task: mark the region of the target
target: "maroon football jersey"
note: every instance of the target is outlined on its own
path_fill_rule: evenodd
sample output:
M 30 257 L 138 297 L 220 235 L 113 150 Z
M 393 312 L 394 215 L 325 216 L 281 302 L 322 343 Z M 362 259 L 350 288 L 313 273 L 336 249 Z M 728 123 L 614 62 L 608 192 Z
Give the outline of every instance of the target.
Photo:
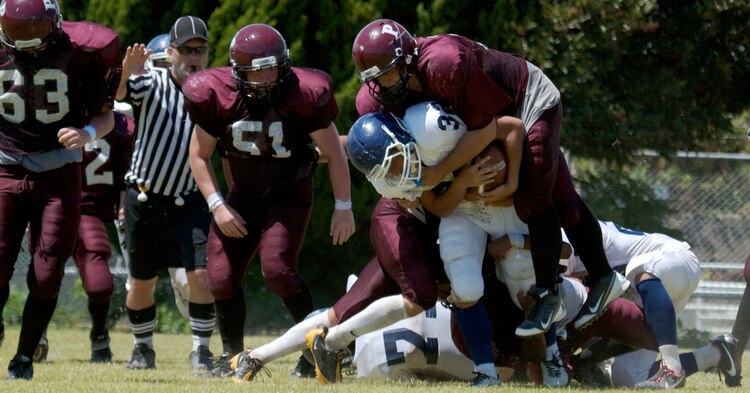
M 82 214 L 93 215 L 106 222 L 115 219 L 120 199 L 120 192 L 124 190 L 125 185 L 124 176 L 130 164 L 134 131 L 134 122 L 131 117 L 118 112 L 114 112 L 115 124 L 114 129 L 103 138 L 87 144 L 83 150 L 82 173 L 82 189 L 81 206 Z
M 410 91 L 405 100 L 396 108 L 384 108 L 369 94 L 367 85 L 362 86 L 357 96 L 356 105 L 360 115 L 384 109 L 401 115 L 408 106 L 422 101 L 434 100 L 451 105 L 467 125 L 468 129 L 476 129 L 486 126 L 496 115 L 513 115 L 523 102 L 528 78 L 528 71 L 524 57 L 487 48 L 483 44 L 458 35 L 445 34 L 429 37 L 417 37 L 419 52 L 416 75 L 423 89 L 421 93 Z
M 16 154 L 23 154 L 55 150 L 63 147 L 58 141 L 57 132 L 64 127 L 82 127 L 106 104 L 112 105 L 121 74 L 121 58 L 119 40 L 115 32 L 103 26 L 88 22 L 63 22 L 63 32 L 54 44 L 56 53 L 48 60 L 30 65 L 20 65 L 13 62 L 12 57 L 0 47 L 0 94 L 2 98 L 0 108 L 0 150 Z
M 239 187 L 253 186 L 259 184 L 275 185 L 287 182 L 297 176 L 299 168 L 313 163 L 316 159 L 310 133 L 328 127 L 339 113 L 329 75 L 319 70 L 293 67 L 286 81 L 281 99 L 276 105 L 255 105 L 244 96 L 229 66 L 199 72 L 190 76 L 183 86 L 186 105 L 192 120 L 213 136 L 219 139 L 218 146 L 221 153 L 228 157 L 234 180 Z

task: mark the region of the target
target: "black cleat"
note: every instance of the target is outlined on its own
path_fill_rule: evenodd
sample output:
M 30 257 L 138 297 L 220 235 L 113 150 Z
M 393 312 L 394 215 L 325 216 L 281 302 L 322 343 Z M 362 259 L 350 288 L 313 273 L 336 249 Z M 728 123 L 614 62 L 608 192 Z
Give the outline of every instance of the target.
M 528 337 L 544 333 L 549 330 L 553 323 L 563 320 L 567 314 L 566 310 L 562 304 L 560 296 L 552 293 L 550 290 L 541 288 L 533 288 L 530 292 L 535 301 L 527 317 L 516 329 L 515 334 L 521 337 Z
M 718 365 L 718 369 L 720 373 L 720 380 L 723 374 L 725 384 L 730 387 L 736 387 L 741 386 L 741 358 L 740 353 L 737 348 L 735 336 L 729 334 L 721 335 L 712 341 L 712 344 L 718 348 L 722 354 Z
M 155 354 L 154 350 L 149 348 L 146 344 L 137 344 L 134 348 L 130 361 L 124 366 L 128 369 L 155 369 Z
M 477 372 L 474 372 L 475 376 L 470 382 L 470 386 L 479 388 L 500 385 L 500 378 L 496 377 L 489 376 L 485 374 Z
M 596 281 L 590 288 L 587 299 L 574 323 L 574 327 L 579 330 L 585 328 L 596 320 L 606 309 L 607 305 L 622 295 L 628 288 L 630 283 L 626 278 L 616 271 L 612 270 L 609 274 Z
M 32 357 L 33 362 L 38 363 L 42 363 L 46 362 L 49 350 L 49 344 L 46 335 L 43 335 L 40 340 L 36 349 Z
M 228 377 L 232 375 L 234 371 L 231 366 L 233 355 L 228 352 L 224 352 L 218 357 L 213 360 L 213 367 L 208 371 L 208 376 L 215 377 L 224 378 Z
M 324 339 L 328 332 L 328 327 L 323 327 L 316 329 L 310 330 L 306 335 L 307 344 L 312 353 L 315 364 L 316 377 L 321 384 L 328 384 L 339 383 L 342 379 L 342 372 L 341 374 L 342 365 L 343 351 L 334 351 L 328 350 L 325 346 Z
M 91 354 L 90 363 L 111 363 L 113 355 L 109 346 L 110 340 L 108 332 L 98 335 L 90 335 L 91 345 L 92 350 Z
M 201 370 L 207 371 L 213 369 L 213 354 L 206 345 L 199 345 L 198 348 L 190 353 L 189 358 L 192 370 L 196 371 Z
M 33 368 L 32 359 L 22 355 L 16 354 L 9 364 L 8 369 L 8 373 L 6 377 L 7 380 L 31 380 L 33 377 Z
M 291 377 L 300 379 L 309 378 L 314 378 L 316 377 L 314 364 L 310 363 L 304 356 L 300 356 L 294 370 L 291 374 Z

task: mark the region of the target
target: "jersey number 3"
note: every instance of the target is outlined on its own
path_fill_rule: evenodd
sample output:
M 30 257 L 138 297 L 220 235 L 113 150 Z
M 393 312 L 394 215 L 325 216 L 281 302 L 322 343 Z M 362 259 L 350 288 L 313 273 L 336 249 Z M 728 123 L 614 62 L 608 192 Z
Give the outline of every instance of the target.
M 44 90 L 46 101 L 44 105 L 34 111 L 33 116 L 40 122 L 46 124 L 52 123 L 60 120 L 69 112 L 68 87 L 67 75 L 59 69 L 40 69 L 33 76 L 33 91 Z M 27 119 L 26 106 L 23 97 L 17 93 L 6 91 L 6 87 L 9 82 L 14 86 L 23 86 L 26 82 L 23 75 L 17 70 L 1 70 L 0 75 L 0 114 L 8 121 L 15 124 L 19 124 Z

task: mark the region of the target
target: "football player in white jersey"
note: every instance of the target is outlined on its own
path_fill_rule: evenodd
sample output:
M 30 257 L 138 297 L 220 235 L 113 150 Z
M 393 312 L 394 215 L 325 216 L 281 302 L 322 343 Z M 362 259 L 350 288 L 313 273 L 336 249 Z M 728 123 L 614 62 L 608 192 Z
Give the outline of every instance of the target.
M 441 217 L 439 234 L 440 242 L 440 254 L 452 288 L 450 300 L 457 308 L 457 322 L 475 363 L 478 376 L 475 382 L 484 385 L 498 383 L 489 343 L 492 339 L 492 325 L 481 299 L 484 292 L 482 276 L 482 263 L 487 243 L 487 235 L 493 240 L 509 233 L 519 235 L 528 234 L 528 228 L 519 218 L 513 206 L 491 206 L 480 200 L 466 200 L 470 183 L 456 188 L 452 173 L 446 178 L 446 182 L 453 180 L 451 191 L 440 193 L 420 193 L 421 189 L 414 185 L 419 178 L 420 167 L 434 165 L 450 153 L 459 139 L 466 131 L 466 126 L 455 113 L 435 102 L 423 102 L 407 109 L 403 119 L 403 130 L 414 140 L 413 145 L 419 163 L 409 159 L 410 155 L 395 156 L 390 160 L 381 160 L 367 146 L 379 147 L 378 139 L 369 128 L 360 130 L 355 125 L 349 135 L 349 154 L 355 167 L 367 175 L 382 195 L 392 195 L 397 192 L 384 190 L 389 188 L 404 189 L 411 194 L 403 199 L 419 198 L 419 202 L 432 212 Z M 567 375 L 561 372 L 562 364 L 556 344 L 556 336 L 553 329 L 549 334 L 549 355 L 547 359 L 552 367 L 542 367 L 546 372 L 558 368 L 551 373 L 545 373 L 545 385 L 562 386 L 567 384 Z M 498 139 L 502 139 L 509 134 L 523 132 L 523 124 L 520 119 L 503 117 L 498 120 Z M 486 167 L 473 165 L 462 168 L 460 173 L 487 171 Z M 530 256 L 524 261 L 531 275 L 530 280 L 534 282 L 534 270 Z M 567 315 L 561 306 L 552 321 L 560 321 Z M 494 171 L 478 174 L 478 180 L 487 179 Z M 403 165 L 395 159 L 402 157 L 406 161 Z M 377 157 L 373 166 L 372 156 Z
M 676 317 L 685 307 L 690 296 L 697 287 L 700 280 L 700 261 L 690 249 L 689 244 L 658 233 L 646 233 L 624 228 L 612 222 L 600 221 L 606 256 L 613 269 L 624 271 L 638 297 L 635 302 L 642 306 L 646 322 L 655 338 L 662 358 L 661 369 L 649 379 L 649 370 L 657 356 L 656 352 L 643 349 L 617 357 L 612 366 L 612 377 L 616 386 L 633 386 L 641 388 L 651 388 L 680 387 L 684 385 L 686 376 L 681 363 L 677 345 Z M 575 254 L 567 261 L 568 267 L 566 274 L 581 276 L 586 270 Z

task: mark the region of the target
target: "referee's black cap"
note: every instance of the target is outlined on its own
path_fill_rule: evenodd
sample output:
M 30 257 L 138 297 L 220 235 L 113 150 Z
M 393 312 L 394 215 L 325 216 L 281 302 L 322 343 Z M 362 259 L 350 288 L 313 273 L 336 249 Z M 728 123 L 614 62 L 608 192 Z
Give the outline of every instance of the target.
M 177 19 L 170 31 L 170 41 L 179 46 L 192 39 L 197 38 L 208 41 L 207 32 L 207 26 L 203 20 L 194 16 L 184 16 Z

